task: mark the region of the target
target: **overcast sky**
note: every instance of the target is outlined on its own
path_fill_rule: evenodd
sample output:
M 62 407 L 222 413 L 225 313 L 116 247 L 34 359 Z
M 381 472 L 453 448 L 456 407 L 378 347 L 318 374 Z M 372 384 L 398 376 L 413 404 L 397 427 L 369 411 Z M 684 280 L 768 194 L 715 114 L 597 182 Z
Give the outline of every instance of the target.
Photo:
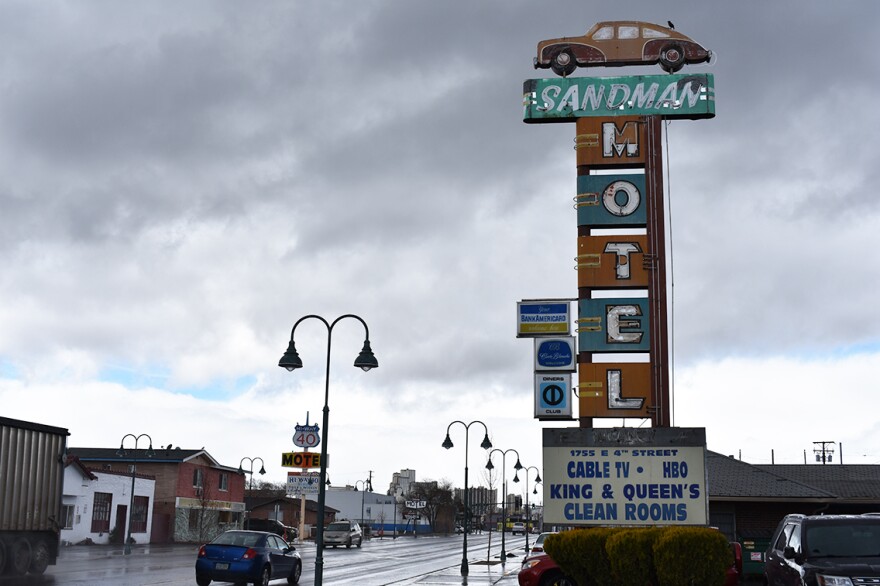
M 554 74 L 531 68 L 538 40 L 582 34 L 597 21 L 634 19 L 674 26 L 715 52 L 715 63 L 689 66 L 683 71 L 715 74 L 716 118 L 667 124 L 675 425 L 706 428 L 710 449 L 758 463 L 813 461 L 813 441 L 837 441 L 847 463 L 879 463 L 880 267 L 875 247 L 880 245 L 880 107 L 880 60 L 875 49 L 880 2 L 626 2 L 426 1 L 151 2 L 3 0 L 0 14 L 0 415 L 69 428 L 71 446 L 115 447 L 125 434 L 149 434 L 155 446 L 203 447 L 224 465 L 236 467 L 244 456 L 264 459 L 269 480 L 282 480 L 281 452 L 292 451 L 294 425 L 321 422 L 327 330 L 311 319 L 295 332 L 304 368 L 291 373 L 277 367 L 295 321 L 306 314 L 357 314 L 367 322 L 379 369 L 366 373 L 351 367 L 365 336 L 360 323 L 347 319 L 334 328 L 330 380 L 329 474 L 334 486 L 368 477 L 384 492 L 394 471 L 413 467 L 419 478 L 463 482 L 464 428 L 453 426 L 451 451 L 441 447 L 449 422 L 482 420 L 496 448 L 518 450 L 524 465 L 541 467 L 541 425 L 535 418 L 531 341 L 515 338 L 517 300 L 577 296 L 574 124 L 530 125 L 522 123 L 522 82 Z M 485 463 L 478 425 L 470 439 L 471 485 Z M 576 75 L 660 74 L 652 69 L 581 69 Z

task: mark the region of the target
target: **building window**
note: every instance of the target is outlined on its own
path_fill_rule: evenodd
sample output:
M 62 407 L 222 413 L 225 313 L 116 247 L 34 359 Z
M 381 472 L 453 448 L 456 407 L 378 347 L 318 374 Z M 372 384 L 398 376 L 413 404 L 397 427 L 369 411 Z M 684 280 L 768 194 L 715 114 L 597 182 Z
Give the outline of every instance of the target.
M 106 493 L 96 492 L 94 496 L 92 517 L 91 532 L 96 533 L 109 532 L 110 526 L 110 516 L 112 501 L 112 493 Z
M 195 508 L 189 509 L 188 516 L 188 527 L 191 532 L 198 531 L 199 527 L 200 517 L 200 510 Z
M 147 533 L 147 515 L 149 507 L 149 497 L 143 496 L 135 496 L 133 500 L 133 505 L 131 523 L 131 533 Z
M 219 479 L 219 491 L 228 491 L 228 473 L 222 472 Z
M 193 488 L 203 488 L 203 472 L 201 468 L 196 468 L 193 472 Z
M 74 523 L 75 505 L 62 505 L 61 518 L 61 529 L 72 529 Z

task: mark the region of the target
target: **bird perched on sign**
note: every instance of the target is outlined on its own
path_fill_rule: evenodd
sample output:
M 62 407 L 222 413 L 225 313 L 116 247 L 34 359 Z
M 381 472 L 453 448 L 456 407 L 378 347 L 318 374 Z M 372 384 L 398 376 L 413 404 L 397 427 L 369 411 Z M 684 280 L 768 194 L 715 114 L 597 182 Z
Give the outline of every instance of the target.
M 669 28 L 674 30 L 675 28 L 674 24 L 670 21 L 667 21 Z

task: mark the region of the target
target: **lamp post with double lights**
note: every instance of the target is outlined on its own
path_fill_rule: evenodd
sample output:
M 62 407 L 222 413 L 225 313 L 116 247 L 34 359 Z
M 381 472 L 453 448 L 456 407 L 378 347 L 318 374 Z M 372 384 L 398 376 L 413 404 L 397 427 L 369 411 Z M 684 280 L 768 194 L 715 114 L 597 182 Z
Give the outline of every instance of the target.
M 141 438 L 146 438 L 149 442 L 145 457 L 150 459 L 154 454 L 151 437 L 147 434 L 134 435 L 129 433 L 124 435 L 120 443 L 120 447 L 116 454 L 123 458 L 129 455 L 124 446 L 126 438 L 130 437 L 134 439 L 134 449 L 131 455 L 131 474 L 132 480 L 131 487 L 130 504 L 128 514 L 128 529 L 125 541 L 123 554 L 127 555 L 131 554 L 132 517 L 134 506 L 134 499 L 135 485 L 138 443 Z
M 378 363 L 370 347 L 369 334 L 369 329 L 365 321 L 357 315 L 347 314 L 340 316 L 330 323 L 321 316 L 311 314 L 303 317 L 296 321 L 292 328 L 289 345 L 278 364 L 289 371 L 302 368 L 303 364 L 295 348 L 294 337 L 297 326 L 305 320 L 310 319 L 317 319 L 325 326 L 328 332 L 326 354 L 325 385 L 322 427 L 323 431 L 320 460 L 320 479 L 318 501 L 316 543 L 317 549 L 316 553 L 314 586 L 323 586 L 323 537 L 324 529 L 327 475 L 327 457 L 329 422 L 329 383 L 331 348 L 333 329 L 343 319 L 350 318 L 358 320 L 363 326 L 365 330 L 365 340 L 361 351 L 354 362 L 354 366 L 366 371 L 379 367 Z
M 529 547 L 528 541 L 529 527 L 529 521 L 531 521 L 531 515 L 529 507 L 529 494 L 528 487 L 529 473 L 532 469 L 536 472 L 534 492 L 533 494 L 537 494 L 537 483 L 541 483 L 542 479 L 538 468 L 534 466 L 529 466 L 524 468 L 525 472 L 526 503 L 525 510 L 527 515 L 526 530 L 526 538 L 525 549 L 528 553 Z
M 261 462 L 261 467 L 259 471 L 260 475 L 265 475 L 266 473 L 264 466 L 264 460 L 260 457 L 251 458 L 249 457 L 245 457 L 241 459 L 240 464 L 238 469 L 238 473 L 241 474 L 247 473 L 249 476 L 249 491 L 253 490 L 253 470 L 256 459 Z M 245 460 L 249 461 L 250 467 L 249 469 L 243 469 L 242 465 Z
M 360 482 L 361 486 L 362 498 L 361 517 L 360 522 L 363 528 L 364 522 L 364 501 L 366 492 L 368 491 L 372 492 L 372 486 L 370 480 L 359 480 L 355 482 L 355 490 L 359 490 L 357 487 Z
M 393 530 L 392 539 L 396 541 L 397 525 L 396 517 L 397 513 L 397 500 L 398 496 L 397 492 L 401 489 L 400 488 L 399 484 L 395 483 L 389 487 L 389 493 L 387 493 L 393 497 Z
M 453 447 L 449 432 L 452 426 L 457 423 L 462 425 L 465 429 L 465 457 L 464 480 L 464 526 L 461 571 L 461 576 L 467 576 L 469 572 L 467 557 L 467 541 L 469 530 L 470 507 L 468 483 L 468 459 L 469 429 L 471 425 L 478 423 L 484 427 L 485 435 L 480 447 L 487 450 L 492 448 L 491 440 L 489 440 L 487 427 L 483 421 L 475 420 L 467 424 L 459 420 L 455 420 L 448 425 L 446 435 L 442 445 L 445 449 L 449 449 Z
M 488 453 L 488 461 L 486 465 L 486 469 L 493 470 L 494 466 L 491 459 L 493 453 L 498 452 L 502 454 L 502 489 L 503 493 L 502 500 L 502 544 L 500 556 L 503 565 L 506 560 L 506 540 L 505 542 L 506 528 L 507 491 L 506 484 L 506 456 L 508 452 L 512 452 L 516 453 L 517 459 L 514 468 L 516 471 L 514 477 L 514 482 L 519 482 L 519 480 L 517 472 L 523 468 L 520 462 L 518 451 L 512 448 L 507 450 L 493 449 Z

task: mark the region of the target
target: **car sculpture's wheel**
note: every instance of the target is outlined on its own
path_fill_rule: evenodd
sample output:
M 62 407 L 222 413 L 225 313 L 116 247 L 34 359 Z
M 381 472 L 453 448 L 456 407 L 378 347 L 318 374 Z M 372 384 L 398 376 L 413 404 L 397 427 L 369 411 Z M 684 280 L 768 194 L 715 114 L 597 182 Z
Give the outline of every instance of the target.
M 302 568 L 300 563 L 295 563 L 292 571 L 290 575 L 287 580 L 288 584 L 294 585 L 298 584 L 301 574 Z
M 570 49 L 562 49 L 553 55 L 551 59 L 551 69 L 558 75 L 565 77 L 575 71 L 577 67 L 577 63 L 575 58 Z
M 361 548 L 362 543 L 362 539 L 360 537 L 359 540 L 356 547 Z
M 681 47 L 677 45 L 666 46 L 661 52 L 660 59 L 661 68 L 671 73 L 681 69 L 685 61 L 685 54 Z
M 203 576 L 197 575 L 196 578 L 196 582 L 198 586 L 209 586 L 211 582 L 211 578 L 210 578 Z
M 269 586 L 270 581 L 271 577 L 271 571 L 268 565 L 263 567 L 260 577 L 253 582 L 257 586 Z
M 49 564 L 50 553 L 49 544 L 44 540 L 39 540 L 33 548 L 31 558 L 31 562 L 29 566 L 29 570 L 31 574 L 42 575 L 46 570 Z
M 8 573 L 18 576 L 26 574 L 29 568 L 31 561 L 31 547 L 29 542 L 24 538 L 20 538 L 15 540 L 9 549 L 8 554 L 7 569 Z

